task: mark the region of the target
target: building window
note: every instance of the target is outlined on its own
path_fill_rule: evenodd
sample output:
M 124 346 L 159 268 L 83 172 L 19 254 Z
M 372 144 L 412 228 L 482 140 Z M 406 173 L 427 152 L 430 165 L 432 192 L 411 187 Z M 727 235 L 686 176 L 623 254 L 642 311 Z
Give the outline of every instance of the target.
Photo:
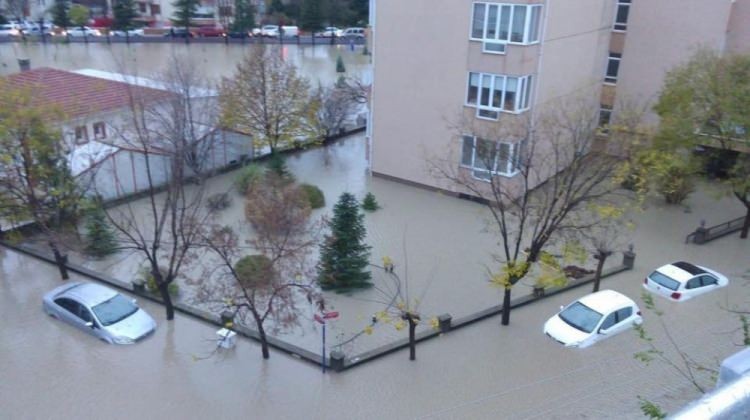
M 493 175 L 513 176 L 518 173 L 520 165 L 522 143 L 510 143 L 500 142 L 482 139 L 472 136 L 467 135 L 462 137 L 462 143 L 461 166 L 470 169 L 473 177 L 482 180 L 489 181 Z
M 93 124 L 94 135 L 95 139 L 102 139 L 106 138 L 106 128 L 104 123 L 102 122 L 98 122 Z
M 619 68 L 621 58 L 621 54 L 617 53 L 610 52 L 609 55 L 607 68 L 605 78 L 605 83 L 616 84 L 619 70 Z
M 139 2 L 138 5 L 139 12 L 142 14 L 146 14 L 147 12 L 147 4 L 142 2 Z
M 505 44 L 533 44 L 539 42 L 539 37 L 542 5 L 518 5 L 494 3 L 473 2 L 472 22 L 470 40 L 483 41 L 483 51 L 491 53 L 505 53 Z
M 531 84 L 531 76 L 518 77 L 469 72 L 469 76 L 466 101 L 466 106 L 477 107 L 477 117 L 497 120 L 501 111 L 515 113 L 522 112 L 530 108 Z
M 88 142 L 88 136 L 87 127 L 84 125 L 80 126 L 75 127 L 75 143 L 78 144 L 84 144 Z
M 160 5 L 156 4 L 151 4 L 150 6 L 151 12 L 151 16 L 156 16 L 161 14 L 161 12 Z
M 599 113 L 599 120 L 598 125 L 602 130 L 603 132 L 607 132 L 611 121 L 612 107 L 608 105 L 602 104 L 601 103 Z
M 613 27 L 614 31 L 626 31 L 629 12 L 631 0 L 618 0 L 617 2 L 615 20 Z

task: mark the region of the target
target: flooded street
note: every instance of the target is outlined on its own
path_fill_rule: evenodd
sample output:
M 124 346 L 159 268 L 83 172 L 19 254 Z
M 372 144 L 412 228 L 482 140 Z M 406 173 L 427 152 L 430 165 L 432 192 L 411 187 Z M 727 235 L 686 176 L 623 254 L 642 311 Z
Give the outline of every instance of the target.
M 87 68 L 117 72 L 147 77 L 161 71 L 171 55 L 188 56 L 194 65 L 198 67 L 206 77 L 215 81 L 221 77 L 230 76 L 250 46 L 244 45 L 161 43 L 135 44 L 43 44 L 1 43 L 0 48 L 0 76 L 20 71 L 16 59 L 30 58 L 32 68 L 45 67 L 52 67 L 65 70 L 75 70 Z M 371 81 L 370 56 L 363 55 L 361 45 L 352 50 L 347 46 L 342 45 L 332 46 L 325 45 L 309 46 L 283 45 L 279 51 L 284 57 L 297 65 L 302 73 L 315 85 L 319 81 L 323 84 L 331 84 L 337 79 L 336 60 L 340 54 L 343 58 L 348 76 L 357 78 L 367 83 Z

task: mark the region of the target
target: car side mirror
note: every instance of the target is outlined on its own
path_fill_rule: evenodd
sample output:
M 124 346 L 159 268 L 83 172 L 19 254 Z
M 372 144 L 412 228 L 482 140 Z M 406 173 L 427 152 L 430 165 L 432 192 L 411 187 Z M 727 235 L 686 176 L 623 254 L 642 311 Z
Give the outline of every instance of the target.
M 562 305 L 560 307 L 560 311 L 562 311 L 565 307 L 566 306 Z
M 133 305 L 137 305 L 137 298 L 136 300 L 135 298 L 131 300 L 131 302 Z
M 93 329 L 95 328 L 95 324 L 91 321 L 89 321 L 85 323 L 86 326 L 92 329 Z
M 602 329 L 600 328 L 598 332 L 601 335 L 606 335 L 608 334 L 608 330 Z

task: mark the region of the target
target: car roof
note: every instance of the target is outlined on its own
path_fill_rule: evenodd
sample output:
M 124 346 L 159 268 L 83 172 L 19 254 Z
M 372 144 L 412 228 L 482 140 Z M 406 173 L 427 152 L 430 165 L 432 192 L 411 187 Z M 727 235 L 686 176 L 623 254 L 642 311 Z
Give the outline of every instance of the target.
M 110 299 L 118 294 L 116 291 L 94 283 L 82 283 L 70 289 L 69 289 L 60 296 L 63 297 L 69 297 L 74 299 L 79 302 L 91 307 Z
M 679 282 L 686 282 L 697 275 L 708 273 L 704 269 L 687 262 L 680 261 L 670 264 L 668 264 L 658 268 L 657 271 Z
M 605 290 L 587 295 L 579 299 L 580 302 L 590 308 L 600 313 L 604 314 L 623 307 L 626 306 L 635 306 L 635 302 L 626 296 L 618 292 L 611 290 Z

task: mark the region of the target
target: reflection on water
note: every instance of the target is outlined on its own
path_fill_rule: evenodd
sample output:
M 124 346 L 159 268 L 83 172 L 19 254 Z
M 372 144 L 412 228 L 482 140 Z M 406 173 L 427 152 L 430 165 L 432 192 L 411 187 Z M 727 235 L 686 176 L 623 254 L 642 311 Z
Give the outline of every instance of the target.
M 0 76 L 19 71 L 17 58 L 30 58 L 32 68 L 43 67 L 53 67 L 66 70 L 74 70 L 88 68 L 148 76 L 160 71 L 171 55 L 185 55 L 210 79 L 217 80 L 221 77 L 230 76 L 250 46 L 244 45 L 160 43 L 134 44 L 38 44 L 4 43 L 0 45 Z M 315 84 L 319 81 L 324 84 L 330 84 L 338 78 L 335 67 L 337 56 L 342 55 L 349 76 L 357 77 L 368 83 L 371 79 L 370 57 L 363 55 L 361 46 L 352 51 L 346 46 L 312 45 L 284 45 L 282 46 L 265 46 L 265 48 L 277 48 L 284 58 L 296 64 L 302 73 Z

